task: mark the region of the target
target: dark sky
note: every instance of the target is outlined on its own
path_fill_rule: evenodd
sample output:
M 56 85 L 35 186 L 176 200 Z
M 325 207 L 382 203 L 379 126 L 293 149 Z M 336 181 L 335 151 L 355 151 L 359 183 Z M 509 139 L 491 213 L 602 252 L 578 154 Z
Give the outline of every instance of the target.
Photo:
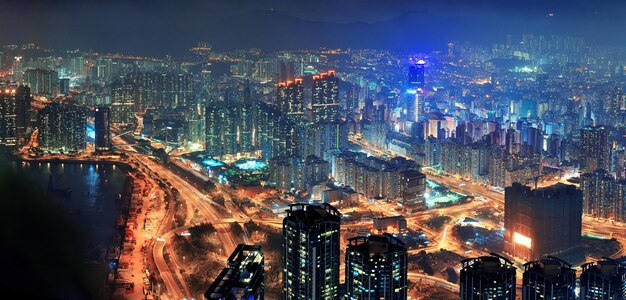
M 626 1 L 578 0 L 558 1 L 540 0 L 378 0 L 292 1 L 188 0 L 97 1 L 47 0 L 34 1 L 24 0 L 0 0 L 0 43 L 20 43 L 32 41 L 48 47 L 63 49 L 77 48 L 160 56 L 167 53 L 178 56 L 187 54 L 189 48 L 198 41 L 206 41 L 214 45 L 216 49 L 226 49 L 260 47 L 268 50 L 328 47 L 383 48 L 420 51 L 440 48 L 448 41 L 471 41 L 484 42 L 501 41 L 507 33 L 560 33 L 584 37 L 592 43 L 626 45 Z

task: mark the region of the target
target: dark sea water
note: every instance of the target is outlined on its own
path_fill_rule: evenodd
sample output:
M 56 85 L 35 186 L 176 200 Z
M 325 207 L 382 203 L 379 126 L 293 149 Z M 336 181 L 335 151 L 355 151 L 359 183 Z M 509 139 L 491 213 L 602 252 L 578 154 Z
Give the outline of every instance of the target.
M 103 251 L 113 244 L 117 231 L 117 222 L 120 211 L 120 194 L 122 193 L 127 176 L 125 172 L 119 167 L 112 165 L 79 164 L 69 163 L 49 163 L 15 162 L 13 164 L 16 170 L 30 178 L 43 192 L 50 196 L 51 200 L 59 203 L 71 218 L 80 224 L 81 228 L 87 235 L 88 249 L 85 249 L 89 258 L 96 259 L 103 255 Z

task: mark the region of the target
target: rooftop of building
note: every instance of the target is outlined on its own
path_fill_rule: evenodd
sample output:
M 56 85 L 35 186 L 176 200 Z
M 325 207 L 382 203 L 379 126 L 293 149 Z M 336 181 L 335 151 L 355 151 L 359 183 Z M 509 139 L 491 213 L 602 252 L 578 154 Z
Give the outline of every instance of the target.
M 407 250 L 406 245 L 399 239 L 390 234 L 386 233 L 382 235 L 361 236 L 349 239 L 349 243 L 348 248 L 363 254 L 365 256 L 371 257 L 397 252 L 406 252 Z
M 512 262 L 506 258 L 502 256 L 492 253 L 491 256 L 485 256 L 474 258 L 466 259 L 461 262 L 464 270 L 471 270 L 478 271 L 484 274 L 490 274 L 494 275 L 509 271 L 515 269 Z
M 396 157 L 386 160 L 382 158 L 371 156 L 366 153 L 353 151 L 349 150 L 343 150 L 332 155 L 335 157 L 339 157 L 355 163 L 361 166 L 365 166 L 370 170 L 377 170 L 382 169 L 388 171 L 413 170 L 418 170 L 420 167 L 415 161 Z
M 218 276 L 205 293 L 205 299 L 228 299 L 227 295 L 236 295 L 242 290 L 249 290 L 251 284 L 255 284 L 254 280 L 254 276 L 263 270 L 263 259 L 260 246 L 255 246 L 240 244 L 231 255 L 228 260 L 227 265 Z
M 626 274 L 626 263 L 611 259 L 605 258 L 605 259 L 595 262 L 586 263 L 581 267 L 583 271 L 583 275 L 590 273 L 608 279 L 615 278 L 615 276 L 620 278 Z
M 571 274 L 577 272 L 570 266 L 572 265 L 560 259 L 553 257 L 548 257 L 541 260 L 529 262 L 524 265 L 525 272 L 535 272 L 544 275 L 547 279 L 552 280 L 556 279 L 556 278 L 565 276 L 567 274 Z
M 400 173 L 403 177 L 410 178 L 421 177 L 425 177 L 425 175 L 417 170 L 411 169 L 409 170 L 401 171 Z
M 583 194 L 573 185 L 571 185 L 560 183 L 555 184 L 550 186 L 542 187 L 536 189 L 532 189 L 531 187 L 515 182 L 510 186 L 505 188 L 505 195 L 511 193 L 518 193 L 529 194 L 533 193 L 537 197 L 545 199 L 554 198 L 559 198 L 562 196 L 569 196 L 575 194 Z
M 339 211 L 329 204 L 325 203 L 320 206 L 309 204 L 293 204 L 289 205 L 289 209 L 287 211 L 287 219 L 293 219 L 298 220 L 308 226 L 312 226 L 321 222 L 330 221 L 339 223 L 341 218 Z

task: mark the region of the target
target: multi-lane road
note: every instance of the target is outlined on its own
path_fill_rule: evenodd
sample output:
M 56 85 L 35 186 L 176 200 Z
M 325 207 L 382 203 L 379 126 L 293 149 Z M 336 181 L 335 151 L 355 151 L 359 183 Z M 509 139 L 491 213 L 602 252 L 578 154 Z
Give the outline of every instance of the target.
M 223 243 L 224 255 L 231 253 L 235 249 L 238 244 L 238 240 L 231 231 L 227 222 L 235 219 L 230 218 L 226 221 L 216 208 L 219 205 L 213 201 L 209 196 L 170 170 L 164 163 L 153 158 L 139 153 L 131 146 L 127 144 L 125 140 L 120 137 L 114 137 L 113 142 L 123 148 L 131 160 L 133 160 L 144 166 L 149 172 L 153 176 L 157 177 L 169 183 L 171 187 L 177 190 L 180 198 L 185 204 L 197 209 L 205 223 L 214 223 L 219 239 Z M 180 272 L 171 270 L 165 259 L 166 244 L 169 244 L 175 236 L 187 230 L 190 224 L 186 224 L 186 226 L 175 228 L 157 238 L 157 242 L 153 250 L 154 259 L 159 273 L 163 279 L 168 294 L 174 299 L 190 298 L 194 296 L 190 294 L 189 290 Z M 230 195 L 224 192 L 225 199 L 230 199 Z M 188 210 L 188 215 L 193 212 Z

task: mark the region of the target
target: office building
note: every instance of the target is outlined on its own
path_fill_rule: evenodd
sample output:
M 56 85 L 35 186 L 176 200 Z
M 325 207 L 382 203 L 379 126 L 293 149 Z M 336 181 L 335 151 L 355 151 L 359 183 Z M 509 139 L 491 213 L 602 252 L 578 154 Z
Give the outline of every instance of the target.
M 408 77 L 409 89 L 414 90 L 423 89 L 425 84 L 425 60 L 417 60 L 416 62 L 409 65 L 409 75 Z
M 22 145 L 27 141 L 30 124 L 31 100 L 30 89 L 25 86 L 8 85 L 10 86 L 0 86 L 0 144 L 9 145 Z
M 56 97 L 59 93 L 59 80 L 57 72 L 55 71 L 45 69 L 36 69 L 27 69 L 24 76 L 24 80 L 30 88 L 32 93 L 42 95 L 48 97 Z
M 582 266 L 582 273 L 580 277 L 580 299 L 609 300 L 626 299 L 626 265 L 620 262 L 610 259 L 606 259 L 596 262 L 587 263 Z
M 576 260 L 581 260 L 582 192 L 572 185 L 559 184 L 534 190 L 518 183 L 513 183 L 513 185 L 505 188 L 505 214 L 504 251 L 514 256 L 527 261 L 537 260 L 547 255 L 551 255 Z
M 94 145 L 96 151 L 108 151 L 112 149 L 112 141 L 110 129 L 111 121 L 111 112 L 109 107 L 104 106 L 100 106 L 95 108 L 94 113 L 94 122 L 95 138 Z
M 332 122 L 339 119 L 339 102 L 338 79 L 335 75 L 335 72 L 331 70 L 326 73 L 322 73 L 313 76 L 312 101 L 313 118 L 314 122 Z
M 292 204 L 289 208 L 283 222 L 283 299 L 287 300 L 302 299 L 314 299 L 335 300 L 339 299 L 340 227 L 341 214 L 329 204 L 318 206 L 303 204 Z
M 407 280 L 408 262 L 407 249 L 404 243 L 390 234 L 385 234 L 381 236 L 374 235 L 363 237 L 350 238 L 346 251 L 345 269 L 346 299 L 353 300 L 396 299 L 400 300 L 407 299 Z
M 39 112 L 37 124 L 39 138 L 38 139 L 40 148 L 52 150 L 73 151 L 85 150 L 87 141 L 87 108 L 79 106 L 63 104 L 58 102 L 52 102 Z
M 227 266 L 222 271 L 204 294 L 205 300 L 264 300 L 265 281 L 264 268 L 264 260 L 260 246 L 255 246 L 240 244 L 233 252 L 227 261 Z
M 610 162 L 609 130 L 602 126 L 590 126 L 581 129 L 581 138 L 579 162 L 580 173 L 587 173 L 595 171 L 597 169 L 609 170 Z
M 541 260 L 529 262 L 524 264 L 524 268 L 522 288 L 522 300 L 545 300 L 549 299 L 560 300 L 576 300 L 576 271 L 566 262 L 554 257 L 548 257 Z
M 466 259 L 462 261 L 462 268 L 460 272 L 460 300 L 480 300 L 487 299 L 510 300 L 516 300 L 516 269 L 511 261 L 499 255 L 493 254 L 490 256 L 486 256 L 475 258 Z

